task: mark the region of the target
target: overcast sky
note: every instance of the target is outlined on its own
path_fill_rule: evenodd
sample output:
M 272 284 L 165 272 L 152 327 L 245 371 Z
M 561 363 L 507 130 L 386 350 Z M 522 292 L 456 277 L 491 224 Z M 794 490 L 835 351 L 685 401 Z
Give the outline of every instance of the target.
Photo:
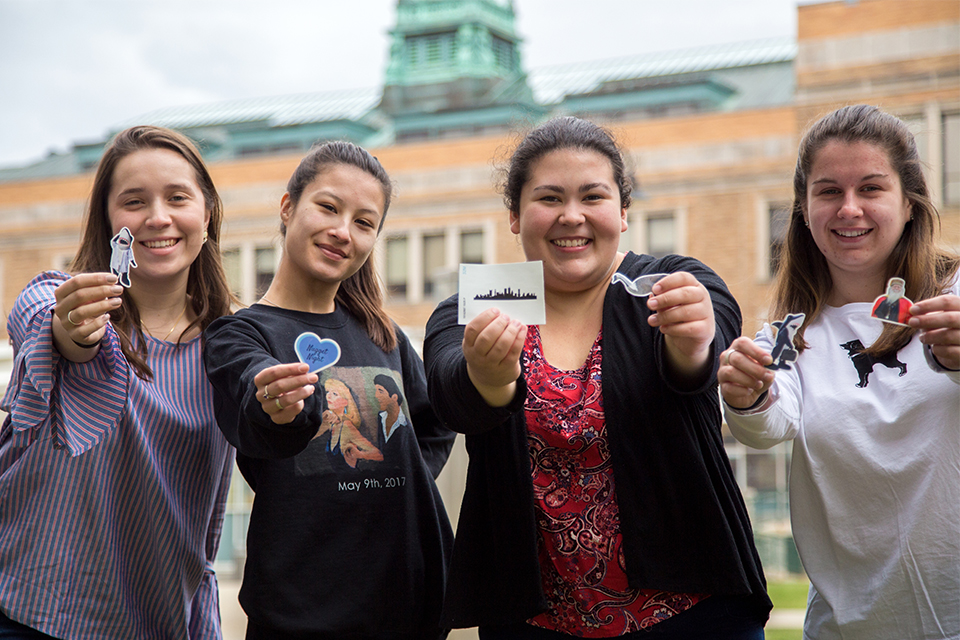
M 25 164 L 44 157 L 50 150 L 67 151 L 74 142 L 101 140 L 113 126 L 159 108 L 230 99 L 379 86 L 387 64 L 389 30 L 394 26 L 396 0 L 0 0 L 0 166 Z M 522 46 L 522 61 L 527 70 L 552 65 L 796 34 L 796 0 L 514 0 Z

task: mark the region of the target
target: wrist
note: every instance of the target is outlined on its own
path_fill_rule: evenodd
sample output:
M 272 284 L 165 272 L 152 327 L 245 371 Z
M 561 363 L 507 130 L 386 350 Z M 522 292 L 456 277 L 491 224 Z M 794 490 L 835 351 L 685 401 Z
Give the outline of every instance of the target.
M 100 346 L 101 342 L 102 342 L 102 338 L 93 343 L 89 344 L 82 343 L 75 340 L 71 338 L 71 341 L 77 346 L 83 349 L 92 349 L 96 347 Z

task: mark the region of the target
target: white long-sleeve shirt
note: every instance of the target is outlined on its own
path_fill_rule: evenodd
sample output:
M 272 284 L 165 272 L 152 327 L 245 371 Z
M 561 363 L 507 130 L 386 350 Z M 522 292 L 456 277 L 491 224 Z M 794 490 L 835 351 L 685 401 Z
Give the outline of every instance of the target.
M 725 405 L 725 417 L 735 438 L 754 448 L 768 448 L 789 438 L 794 440 L 790 482 L 791 517 L 794 537 L 811 584 L 803 638 L 821 639 L 906 640 L 960 638 L 960 374 L 937 367 L 916 337 L 892 358 L 871 364 L 864 355 L 850 357 L 851 341 L 870 346 L 880 334 L 883 324 L 870 316 L 871 303 L 856 303 L 826 310 L 806 331 L 807 348 L 790 370 L 779 370 L 771 390 L 773 404 L 758 412 L 739 412 Z M 769 351 L 774 343 L 768 325 L 757 336 L 755 341 Z

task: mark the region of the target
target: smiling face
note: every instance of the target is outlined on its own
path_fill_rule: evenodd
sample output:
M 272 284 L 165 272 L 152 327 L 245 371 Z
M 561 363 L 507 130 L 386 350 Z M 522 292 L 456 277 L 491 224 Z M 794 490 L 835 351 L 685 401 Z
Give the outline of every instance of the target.
M 619 191 L 610 161 L 596 151 L 566 148 L 548 152 L 532 165 L 528 179 L 521 189 L 518 212 L 510 212 L 511 230 L 519 236 L 527 261 L 540 260 L 544 262 L 544 284 L 547 291 L 565 292 L 582 291 L 609 281 L 617 265 L 617 252 L 621 233 L 627 229 L 626 210 L 621 206 Z
M 887 262 L 899 240 L 910 215 L 911 205 L 902 190 L 899 177 L 892 167 L 887 153 L 882 147 L 866 142 L 847 143 L 832 139 L 816 154 L 808 176 L 805 214 L 814 240 L 827 261 L 835 287 L 853 284 L 869 285 L 871 291 L 884 291 Z
M 295 205 L 286 193 L 281 201 L 281 218 L 286 228 L 285 237 L 284 265 L 311 287 L 316 285 L 336 289 L 342 281 L 354 274 L 370 256 L 376 241 L 385 203 L 382 187 L 372 175 L 352 165 L 336 164 L 325 167 L 304 190 Z
M 114 170 L 107 202 L 107 210 L 113 234 L 127 226 L 135 239 L 133 249 L 137 267 L 129 272 L 133 284 L 181 279 L 185 282 L 190 268 L 203 246 L 203 233 L 209 221 L 209 214 L 193 168 L 179 153 L 168 149 L 152 148 L 133 152 L 119 161 Z

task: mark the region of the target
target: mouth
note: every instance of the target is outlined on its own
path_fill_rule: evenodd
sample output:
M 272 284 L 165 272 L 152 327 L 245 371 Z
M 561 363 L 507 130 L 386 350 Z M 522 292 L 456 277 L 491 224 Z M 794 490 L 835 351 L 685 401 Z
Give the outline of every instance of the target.
M 325 253 L 330 254 L 339 258 L 344 259 L 347 257 L 346 253 L 330 245 L 326 244 L 317 244 L 318 248 Z
M 179 239 L 167 239 L 163 240 L 149 241 L 144 241 L 139 244 L 149 249 L 159 249 L 171 247 L 175 245 L 179 242 Z
M 871 232 L 871 229 L 835 229 L 831 231 L 837 235 L 844 238 L 855 238 L 863 236 Z
M 585 246 L 591 242 L 589 239 L 582 238 L 578 239 L 556 239 L 551 241 L 551 243 L 558 247 L 567 248 L 573 248 Z

